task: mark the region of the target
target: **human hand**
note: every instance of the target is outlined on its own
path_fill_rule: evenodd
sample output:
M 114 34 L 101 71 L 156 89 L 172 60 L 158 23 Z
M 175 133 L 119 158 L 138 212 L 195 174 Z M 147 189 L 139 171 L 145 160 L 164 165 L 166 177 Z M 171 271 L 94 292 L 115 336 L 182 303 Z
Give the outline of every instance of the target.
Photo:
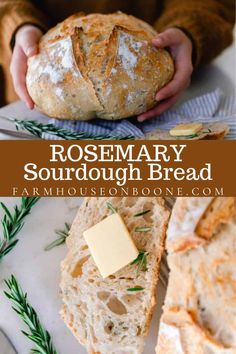
M 28 58 L 38 53 L 38 43 L 43 33 L 39 28 L 32 25 L 25 25 L 18 30 L 16 34 L 15 40 L 15 44 L 13 52 L 10 66 L 10 70 L 12 77 L 15 90 L 18 95 L 22 101 L 24 101 L 28 108 L 33 109 L 34 107 L 34 103 L 29 95 L 26 85 L 27 62 Z
M 153 45 L 158 48 L 168 48 L 174 60 L 175 66 L 175 73 L 173 79 L 164 87 L 159 91 L 156 95 L 157 106 L 144 113 L 140 114 L 138 117 L 138 121 L 142 122 L 153 117 L 160 114 L 168 109 L 174 105 L 183 91 L 189 86 L 192 72 L 193 71 L 192 58 L 192 43 L 191 41 L 184 32 L 177 28 L 170 28 L 157 35 L 153 40 Z

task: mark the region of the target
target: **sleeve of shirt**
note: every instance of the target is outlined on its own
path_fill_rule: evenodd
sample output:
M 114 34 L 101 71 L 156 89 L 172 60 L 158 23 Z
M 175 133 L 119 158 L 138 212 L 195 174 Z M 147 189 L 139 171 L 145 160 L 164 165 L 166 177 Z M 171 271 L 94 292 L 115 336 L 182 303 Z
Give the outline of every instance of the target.
M 41 11 L 34 6 L 31 1 L 23 0 L 16 1 L 12 0 L 0 0 L 0 38 L 4 45 L 5 49 L 7 45 L 12 46 L 14 45 L 14 39 L 16 31 L 22 26 L 26 24 L 31 24 L 36 26 L 40 28 L 44 31 L 48 28 L 48 22 L 46 18 Z
M 165 0 L 164 3 L 161 15 L 155 24 L 155 28 L 160 32 L 167 28 L 174 27 L 182 29 L 185 33 L 193 42 L 194 54 L 193 62 L 195 67 L 208 63 L 219 54 L 228 46 L 233 42 L 233 30 L 235 19 L 235 4 L 234 0 Z

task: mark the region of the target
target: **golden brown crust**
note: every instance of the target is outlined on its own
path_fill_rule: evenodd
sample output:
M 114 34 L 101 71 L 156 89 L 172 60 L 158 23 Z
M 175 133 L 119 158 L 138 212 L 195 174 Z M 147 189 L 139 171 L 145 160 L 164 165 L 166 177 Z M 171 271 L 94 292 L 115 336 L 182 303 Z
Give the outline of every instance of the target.
M 166 245 L 168 252 L 172 253 L 175 252 L 185 252 L 192 248 L 196 248 L 203 244 L 214 235 L 220 225 L 229 221 L 229 220 L 235 213 L 235 197 L 202 197 L 202 198 L 186 197 L 182 198 L 178 198 L 172 212 L 171 219 L 168 228 Z
M 215 198 L 206 210 L 196 227 L 196 234 L 200 237 L 207 239 L 211 238 L 215 233 L 217 229 L 220 224 L 228 222 L 230 218 L 232 218 L 234 214 L 235 210 L 235 197 L 223 197 L 221 198 Z
M 40 49 L 39 54 L 29 59 L 28 65 L 27 82 L 28 91 L 40 110 L 48 115 L 56 118 L 85 120 L 97 117 L 108 119 L 118 119 L 141 113 L 152 107 L 156 104 L 155 93 L 172 79 L 174 71 L 173 60 L 166 50 L 154 48 L 151 41 L 156 32 L 152 27 L 135 17 L 120 13 L 116 13 L 108 15 L 94 14 L 86 16 L 80 13 L 72 16 L 46 33 L 42 38 L 39 45 Z

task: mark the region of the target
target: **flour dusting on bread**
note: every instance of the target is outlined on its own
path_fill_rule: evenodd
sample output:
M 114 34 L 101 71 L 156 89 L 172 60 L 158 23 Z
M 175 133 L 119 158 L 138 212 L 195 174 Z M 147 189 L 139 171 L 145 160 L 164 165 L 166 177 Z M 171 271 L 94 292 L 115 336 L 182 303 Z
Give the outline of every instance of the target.
M 134 69 L 137 63 L 137 57 L 129 48 L 127 41 L 130 41 L 131 47 L 132 48 L 134 48 L 134 46 L 132 40 L 130 40 L 130 36 L 128 34 L 121 32 L 119 36 L 118 49 L 118 57 L 121 58 L 122 64 L 125 69 L 130 77 L 133 79 L 137 78 L 136 77 L 134 73 Z M 141 46 L 142 45 L 139 41 L 139 45 Z

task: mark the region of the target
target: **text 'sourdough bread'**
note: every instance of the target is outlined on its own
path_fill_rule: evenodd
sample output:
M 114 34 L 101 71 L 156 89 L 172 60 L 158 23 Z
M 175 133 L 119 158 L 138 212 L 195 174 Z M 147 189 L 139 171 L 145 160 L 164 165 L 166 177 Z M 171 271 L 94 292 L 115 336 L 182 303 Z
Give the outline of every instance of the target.
M 39 109 L 48 115 L 56 118 L 86 120 L 96 117 L 107 119 L 118 119 L 138 114 L 147 110 L 156 104 L 155 97 L 156 92 L 170 81 L 173 76 L 174 70 L 173 62 L 167 50 L 154 48 L 151 43 L 152 39 L 157 33 L 150 25 L 134 17 L 119 12 L 107 15 L 98 14 L 84 15 L 80 13 L 72 16 L 52 29 L 43 36 L 39 45 L 39 54 L 28 60 L 27 86 L 29 93 Z
M 86 347 L 88 353 L 115 354 L 119 353 L 136 354 L 143 353 L 144 339 L 148 331 L 155 301 L 155 293 L 159 270 L 161 256 L 163 252 L 165 235 L 169 214 L 161 198 L 141 198 L 129 197 L 97 198 L 85 198 L 73 223 L 67 242 L 69 250 L 68 255 L 62 263 L 62 270 L 61 287 L 63 303 L 61 314 L 63 319 L 80 343 Z M 107 206 L 109 201 L 122 217 L 138 249 L 147 252 L 147 271 L 138 271 L 137 265 L 129 265 L 125 267 L 106 279 L 102 278 L 91 256 L 82 233 L 111 213 Z M 151 229 L 145 233 L 136 231 L 134 229 L 148 225 Z M 142 291 L 128 292 L 128 288 L 143 287 Z M 151 211 L 141 216 L 134 215 L 146 210 Z
M 235 198 L 218 198 L 208 199 L 204 202 L 203 198 L 177 198 L 169 226 L 171 233 L 167 232 L 168 263 L 170 268 L 170 274 L 163 314 L 161 318 L 156 354 L 236 354 L 236 318 L 235 314 L 236 304 L 236 229 Z M 176 227 L 176 240 L 181 238 L 181 224 L 185 243 L 179 248 L 179 241 L 175 243 L 173 231 Z M 193 242 L 197 238 L 202 239 L 201 243 Z M 186 242 L 189 236 L 190 243 Z

